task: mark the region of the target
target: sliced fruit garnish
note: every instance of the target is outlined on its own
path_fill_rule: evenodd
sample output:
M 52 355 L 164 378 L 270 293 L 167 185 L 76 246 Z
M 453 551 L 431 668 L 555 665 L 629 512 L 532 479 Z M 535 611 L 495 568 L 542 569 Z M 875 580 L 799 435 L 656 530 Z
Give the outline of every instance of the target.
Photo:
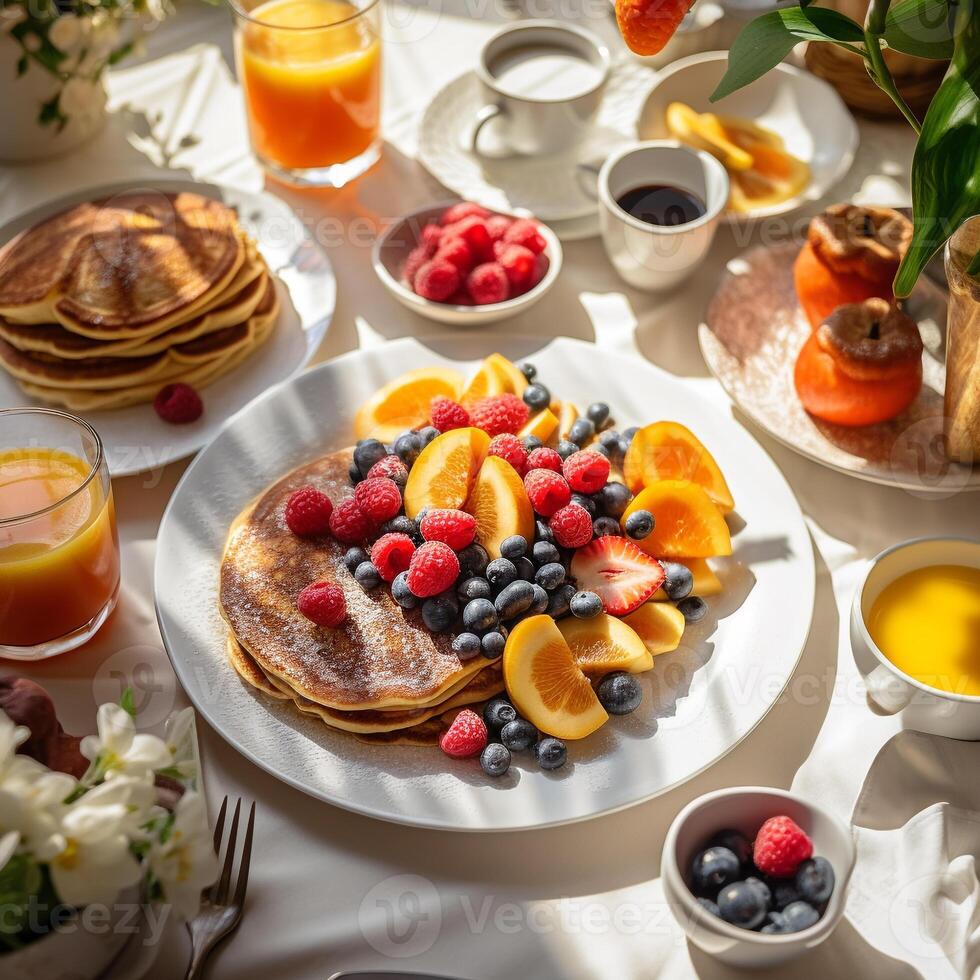
M 705 490 L 699 484 L 681 480 L 661 480 L 648 486 L 636 496 L 627 508 L 622 521 L 636 510 L 646 510 L 653 514 L 656 522 L 653 532 L 636 543 L 646 554 L 661 558 L 688 557 L 704 558 L 732 554 L 730 533 L 724 518 Z
M 558 622 L 558 627 L 581 670 L 588 675 L 595 676 L 614 671 L 637 673 L 652 669 L 653 659 L 642 639 L 625 621 L 605 613 L 589 619 L 566 618 Z
M 529 383 L 520 369 L 511 361 L 499 353 L 493 353 L 487 357 L 486 361 L 493 364 L 506 379 L 507 383 L 507 390 L 520 397 Z
M 675 557 L 670 560 L 686 566 L 692 573 L 694 582 L 691 595 L 702 597 L 708 597 L 722 593 L 722 583 L 716 574 L 704 558 Z M 651 598 L 657 602 L 670 600 L 665 591 L 661 587 Z
M 388 441 L 407 429 L 423 425 L 428 421 L 428 412 L 431 399 L 439 395 L 455 399 L 463 383 L 462 376 L 455 370 L 437 367 L 428 367 L 407 372 L 381 388 L 359 409 L 355 417 L 354 430 L 356 438 L 361 439 L 371 436 Z
M 540 439 L 543 443 L 547 443 L 558 427 L 558 419 L 552 411 L 546 408 L 532 416 L 518 434 L 522 437 L 532 435 Z
M 508 537 L 518 534 L 531 541 L 534 533 L 534 513 L 521 478 L 510 464 L 499 456 L 487 456 L 480 469 L 463 509 L 475 517 L 477 524 L 477 540 L 488 552 L 491 558 L 501 558 L 500 545 Z
M 753 156 L 730 139 L 721 120 L 713 113 L 699 113 L 684 103 L 674 102 L 668 106 L 665 116 L 666 126 L 673 136 L 692 147 L 705 150 L 718 158 L 721 163 L 729 170 L 748 170 L 753 164 Z
M 482 364 L 460 393 L 458 400 L 464 405 L 468 405 L 483 397 L 505 393 L 509 391 L 508 380 L 503 371 L 488 357 Z
M 469 495 L 489 447 L 490 438 L 484 431 L 471 427 L 449 430 L 434 439 L 420 454 L 411 469 L 404 493 L 405 513 L 413 520 L 424 507 L 461 509 Z
M 645 487 L 659 480 L 687 480 L 701 485 L 724 514 L 730 512 L 734 506 L 732 496 L 721 470 L 710 453 L 690 430 L 678 422 L 662 421 L 642 428 L 635 435 L 626 454 L 624 465 L 625 480 L 633 493 L 637 494 Z
M 684 631 L 685 620 L 682 612 L 672 604 L 655 602 L 647 602 L 626 617 L 622 622 L 633 630 L 645 646 L 651 657 L 677 649 Z
M 571 563 L 571 574 L 580 589 L 594 592 L 601 598 L 605 612 L 615 615 L 625 615 L 638 607 L 653 595 L 663 584 L 665 577 L 664 569 L 658 561 L 641 551 L 637 544 L 623 537 L 610 535 L 595 539 L 575 553 Z
M 508 695 L 520 714 L 543 732 L 562 739 L 577 739 L 586 737 L 604 724 L 608 718 L 588 679 L 577 664 L 571 651 L 553 619 L 546 615 L 536 615 L 521 621 L 508 635 L 503 657 L 503 673 Z
M 579 410 L 574 403 L 568 402 L 562 402 L 558 416 L 559 422 L 558 430 L 560 439 L 567 439 L 571 427 L 580 414 Z

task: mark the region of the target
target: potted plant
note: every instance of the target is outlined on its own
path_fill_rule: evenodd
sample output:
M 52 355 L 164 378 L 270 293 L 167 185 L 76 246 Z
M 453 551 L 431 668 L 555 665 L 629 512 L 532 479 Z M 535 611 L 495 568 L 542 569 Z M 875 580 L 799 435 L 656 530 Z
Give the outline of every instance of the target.
M 0 130 L 0 161 L 23 161 L 51 157 L 70 151 L 96 134 L 104 123 L 106 101 L 104 71 L 121 60 L 136 47 L 140 32 L 166 15 L 168 0 L 0 0 L 0 71 L 5 93 L 4 125 Z

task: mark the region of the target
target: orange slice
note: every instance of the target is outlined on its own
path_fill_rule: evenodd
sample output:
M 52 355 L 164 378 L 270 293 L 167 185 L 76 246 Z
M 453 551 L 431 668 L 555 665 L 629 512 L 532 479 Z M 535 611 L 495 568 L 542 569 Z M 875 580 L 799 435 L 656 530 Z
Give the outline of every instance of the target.
M 691 594 L 695 596 L 707 597 L 722 593 L 722 583 L 704 558 L 692 558 L 688 557 L 680 558 L 675 557 L 670 560 L 684 565 L 691 570 L 694 582 Z M 666 593 L 662 587 L 650 598 L 654 601 L 670 601 Z
M 503 371 L 489 358 L 486 358 L 462 391 L 458 399 L 464 405 L 470 404 L 483 397 L 505 393 L 509 391 L 508 380 Z
M 734 509 L 734 502 L 726 481 L 714 458 L 692 432 L 683 425 L 676 422 L 663 421 L 646 426 L 635 434 L 624 461 L 624 473 L 627 484 L 635 495 L 645 487 L 659 480 L 686 480 L 700 484 L 724 514 Z
M 484 431 L 474 428 L 462 428 L 449 431 L 435 438 L 420 454 L 410 472 L 404 493 L 406 515 L 414 519 L 424 507 L 460 509 L 468 498 L 475 480 L 489 448 L 490 437 Z
M 562 739 L 583 739 L 609 720 L 588 679 L 578 666 L 569 647 L 552 618 L 546 615 L 536 615 L 521 621 L 508 635 L 503 657 L 503 674 L 508 693 L 517 710 L 541 731 Z
M 501 557 L 500 546 L 505 538 L 519 533 L 527 540 L 532 540 L 535 526 L 533 510 L 521 478 L 510 464 L 498 456 L 487 456 L 483 462 L 463 509 L 475 517 L 477 524 L 477 540 L 488 552 L 493 559 Z
M 520 397 L 529 384 L 522 371 L 511 361 L 499 353 L 493 353 L 487 357 L 486 361 L 492 364 L 506 380 L 508 391 Z
M 627 507 L 623 520 L 636 510 L 647 510 L 654 515 L 656 523 L 653 531 L 646 538 L 634 542 L 647 554 L 659 558 L 672 558 L 676 556 L 707 557 L 732 554 L 730 533 L 724 518 L 704 489 L 698 484 L 682 480 L 660 480 L 641 491 Z
M 377 391 L 357 412 L 354 423 L 355 438 L 362 439 L 371 436 L 388 442 L 405 430 L 423 425 L 428 421 L 430 403 L 433 397 L 442 396 L 456 399 L 464 381 L 456 370 L 437 367 L 428 367 L 407 372 Z
M 580 669 L 589 676 L 596 676 L 612 671 L 623 671 L 638 673 L 651 669 L 653 665 L 653 659 L 642 639 L 624 620 L 605 614 L 588 619 L 578 619 L 569 617 L 558 622 L 558 629 L 568 645 Z
M 651 657 L 677 649 L 683 634 L 685 625 L 684 616 L 676 606 L 666 603 L 647 602 L 632 613 L 625 617 L 622 622 L 634 631 Z
M 550 409 L 546 408 L 532 416 L 518 434 L 521 437 L 532 435 L 537 437 L 546 444 L 558 427 L 559 420 Z
M 562 439 L 567 439 L 571 427 L 580 414 L 577 406 L 570 402 L 562 402 L 558 416 L 559 422 L 559 437 Z

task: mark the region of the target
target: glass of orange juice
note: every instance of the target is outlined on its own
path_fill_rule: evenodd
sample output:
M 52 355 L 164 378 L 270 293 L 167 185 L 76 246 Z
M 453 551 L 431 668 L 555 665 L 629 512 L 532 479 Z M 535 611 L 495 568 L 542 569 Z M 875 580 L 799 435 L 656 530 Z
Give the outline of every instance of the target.
M 381 41 L 381 0 L 230 0 L 235 14 L 235 48 L 239 79 L 243 88 L 252 145 L 262 165 L 277 178 L 298 184 L 339 187 L 365 172 L 380 157 Z
M 54 409 L 0 409 L 0 657 L 28 660 L 42 659 L 71 650 L 92 638 L 115 606 L 120 580 L 119 546 L 108 466 L 99 436 L 87 422 Z

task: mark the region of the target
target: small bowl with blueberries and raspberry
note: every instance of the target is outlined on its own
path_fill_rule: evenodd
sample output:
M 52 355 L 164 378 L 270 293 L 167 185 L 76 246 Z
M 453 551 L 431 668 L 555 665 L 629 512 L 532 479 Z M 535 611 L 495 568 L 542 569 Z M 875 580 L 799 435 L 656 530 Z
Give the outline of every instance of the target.
M 562 245 L 550 228 L 527 215 L 493 212 L 475 203 L 465 201 L 424 207 L 392 223 L 376 240 L 371 260 L 382 285 L 403 305 L 435 321 L 460 326 L 474 326 L 498 321 L 528 309 L 549 291 L 562 267 Z
M 760 968 L 788 960 L 819 944 L 830 935 L 843 914 L 845 890 L 856 858 L 849 830 L 838 818 L 817 805 L 786 791 L 760 787 L 736 787 L 706 794 L 690 803 L 675 819 L 666 836 L 662 861 L 664 891 L 675 915 L 694 945 L 732 965 Z

